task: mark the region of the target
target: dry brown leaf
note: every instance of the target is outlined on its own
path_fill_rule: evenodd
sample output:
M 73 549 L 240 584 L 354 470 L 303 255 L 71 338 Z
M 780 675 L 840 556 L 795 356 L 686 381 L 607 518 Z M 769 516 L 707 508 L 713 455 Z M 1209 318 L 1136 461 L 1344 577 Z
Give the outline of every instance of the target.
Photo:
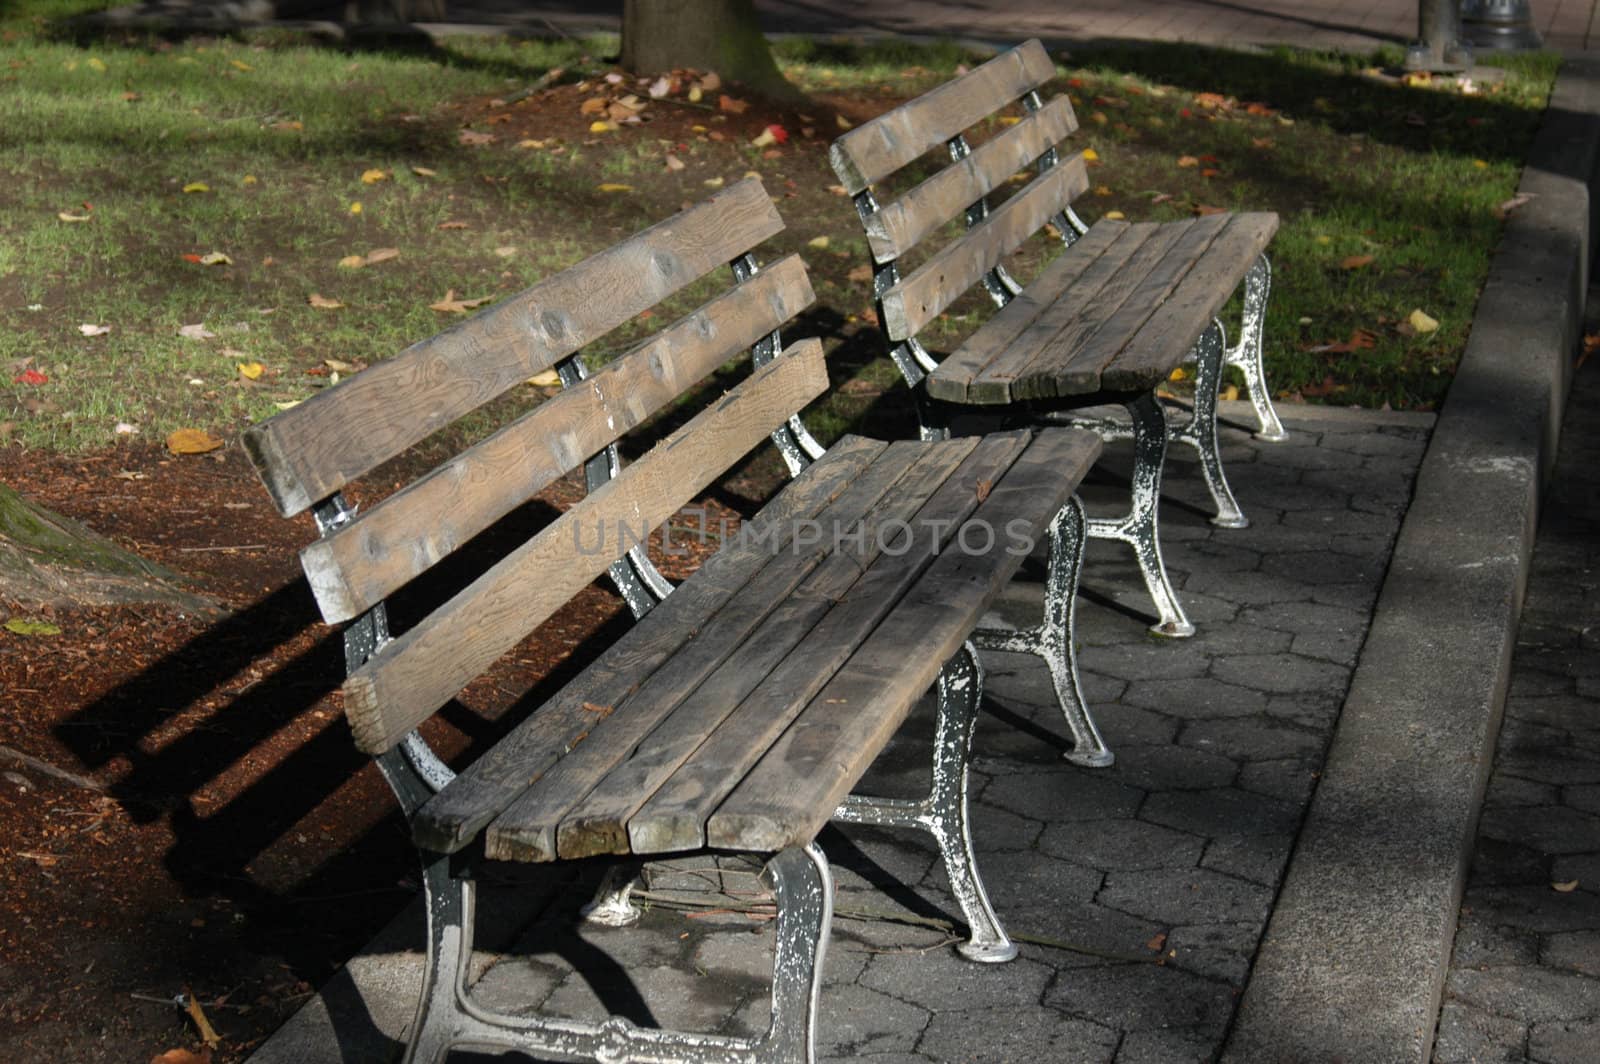
M 1576 890 L 1580 884 L 1580 880 L 1574 880 L 1559 882 L 1552 882 L 1551 886 L 1553 890 L 1563 893 L 1570 893 Z
M 490 301 L 492 297 L 484 297 L 473 299 L 456 299 L 454 289 L 450 289 L 442 300 L 429 305 L 429 309 L 444 313 L 465 313 L 470 310 Z
M 579 109 L 581 114 L 585 116 L 591 116 L 603 113 L 607 110 L 609 100 L 604 96 L 593 96 L 583 101 Z
M 187 1005 L 186 1010 L 194 1022 L 206 1049 L 210 1050 L 215 1048 L 219 1045 L 221 1040 L 207 1018 L 197 998 L 186 989 Z
M 452 220 L 439 223 L 436 227 L 439 230 L 466 230 L 470 228 L 469 224 L 465 222 Z
M 685 169 L 686 164 L 675 155 L 669 153 L 665 157 L 665 166 L 668 171 L 680 171 Z
M 308 296 L 308 304 L 313 307 L 320 309 L 340 309 L 344 307 L 343 303 L 335 299 L 330 298 L 314 292 Z
M 372 265 L 397 258 L 401 255 L 398 248 L 389 247 L 376 249 L 368 253 L 365 257 L 365 265 Z
M 176 430 L 167 437 L 166 446 L 171 453 L 180 455 L 209 453 L 223 447 L 225 442 L 201 429 L 186 428 Z
M 1177 162 L 1177 166 L 1181 168 L 1193 168 L 1199 166 L 1199 160 L 1196 156 L 1185 155 L 1178 158 Z
M 175 1048 L 150 1058 L 150 1064 L 211 1064 L 212 1055 L 208 1046 L 202 1052 L 198 1053 L 182 1048 Z
M 458 143 L 467 146 L 482 146 L 492 143 L 497 139 L 495 135 L 467 129 L 461 129 L 458 135 Z
M 873 268 L 869 265 L 862 265 L 853 269 L 848 273 L 847 278 L 850 282 L 864 282 L 872 280 L 873 276 Z
M 1354 270 L 1363 268 L 1369 265 L 1375 261 L 1375 256 L 1369 254 L 1364 255 L 1355 255 L 1344 258 L 1340 263 L 1340 268 L 1346 270 Z
M 977 501 L 981 504 L 989 497 L 993 487 L 993 481 L 986 479 L 982 479 L 977 482 L 975 492 Z
M 1201 204 L 1196 204 L 1192 209 L 1192 213 L 1198 216 L 1227 213 L 1227 208 L 1213 206 Z
M 750 106 L 747 101 L 723 94 L 719 98 L 719 110 L 733 114 L 743 114 Z

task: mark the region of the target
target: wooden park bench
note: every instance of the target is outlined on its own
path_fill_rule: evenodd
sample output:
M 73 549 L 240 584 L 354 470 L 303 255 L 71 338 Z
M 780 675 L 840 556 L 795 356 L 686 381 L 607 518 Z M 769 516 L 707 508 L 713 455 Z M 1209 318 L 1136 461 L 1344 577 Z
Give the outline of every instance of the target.
M 935 836 L 970 932 L 960 951 L 973 960 L 1005 961 L 1016 953 L 985 897 L 968 838 L 965 774 L 982 677 L 968 636 L 1022 559 L 1028 538 L 1050 538 L 1055 606 L 1070 613 L 1084 518 L 1072 491 L 1101 448 L 1095 434 L 1062 427 L 956 439 L 886 443 L 848 436 L 823 452 L 798 423 L 798 411 L 828 387 L 820 343 L 807 339 L 780 352 L 777 330 L 814 298 L 802 261 L 791 255 L 759 269 L 749 250 L 783 226 L 761 182 L 751 178 L 250 429 L 245 445 L 281 513 L 313 512 L 322 535 L 302 552 L 303 569 L 327 622 L 347 622 L 345 708 L 358 747 L 376 758 L 406 813 L 425 868 L 428 932 L 426 980 L 405 1059 L 436 1062 L 453 1046 L 508 1049 L 600 1060 L 811 1061 L 822 955 L 831 911 L 831 878 L 814 836 L 830 819 L 925 828 Z M 709 851 L 770 855 L 765 872 L 779 907 L 770 1030 L 754 1040 L 636 1026 L 620 1016 L 598 1023 L 500 1014 L 472 1002 L 465 982 L 472 937 L 474 867 L 483 862 L 638 858 Z M 580 673 L 457 774 L 432 753 L 417 730 L 438 709 L 608 568 L 622 586 L 638 620 Z M 770 433 L 799 474 L 692 576 L 674 588 L 637 546 L 649 529 L 662 525 Z M 385 600 L 559 477 L 586 465 L 591 492 L 404 632 L 389 633 Z M 550 366 L 570 386 L 360 515 L 341 498 L 344 485 Z M 849 796 L 860 777 L 930 686 L 938 697 L 932 792 L 920 802 Z M 728 261 L 737 284 L 591 374 L 577 358 L 582 349 Z M 756 368 L 635 461 L 622 465 L 617 440 L 749 347 Z
M 1156 512 L 1168 437 L 1195 445 L 1221 527 L 1247 525 L 1224 476 L 1217 440 L 1216 401 L 1224 363 L 1240 365 L 1260 418 L 1262 438 L 1281 438 L 1282 430 L 1264 387 L 1260 338 L 1270 276 L 1263 250 L 1278 226 L 1272 213 L 1217 214 L 1165 225 L 1107 220 L 1086 227 L 1072 210 L 1072 200 L 1089 187 L 1082 151 L 1062 159 L 1057 146 L 1078 127 L 1071 103 L 1061 95 L 1044 104 L 1036 90 L 1056 73 L 1044 48 L 1035 39 L 847 133 L 831 146 L 832 167 L 855 202 L 874 261 L 878 316 L 896 364 L 918 397 L 925 438 L 943 437 L 957 415 L 983 412 L 1034 420 L 1116 403 L 1130 412 L 1135 461 L 1130 511 L 1120 518 L 1090 520 L 1089 535 L 1131 544 L 1159 616 L 1153 631 L 1175 637 L 1193 633 L 1162 564 Z M 925 350 L 917 335 L 973 286 L 981 283 L 1000 309 L 940 360 Z M 1003 267 L 1007 255 L 1050 225 L 1068 246 L 1024 288 Z M 1185 361 L 1197 361 L 1193 415 L 1170 430 L 1154 389 Z M 886 184 L 933 149 L 947 153 L 949 163 L 890 202 Z M 1242 342 L 1228 352 L 1217 315 L 1243 280 L 1245 285 Z M 975 148 L 964 133 L 1020 101 L 1026 116 Z M 1038 174 L 993 210 L 989 196 L 1031 165 Z M 958 216 L 967 224 L 960 235 L 935 249 L 924 246 Z M 1095 423 L 1108 439 L 1131 434 L 1122 421 Z M 919 245 L 926 257 L 906 273 L 896 263 Z

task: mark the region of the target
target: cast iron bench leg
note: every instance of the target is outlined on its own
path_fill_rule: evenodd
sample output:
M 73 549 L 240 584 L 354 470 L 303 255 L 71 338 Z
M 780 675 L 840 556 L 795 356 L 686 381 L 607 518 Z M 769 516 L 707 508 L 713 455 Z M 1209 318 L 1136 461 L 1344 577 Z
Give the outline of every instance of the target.
M 1241 328 L 1238 344 L 1225 352 L 1225 364 L 1240 368 L 1244 376 L 1247 390 L 1261 426 L 1254 436 L 1260 440 L 1276 442 L 1288 437 L 1273 406 L 1265 379 L 1263 361 L 1263 328 L 1271 281 L 1270 262 L 1263 253 L 1245 276 Z
M 891 799 L 851 794 L 834 815 L 835 821 L 893 827 L 920 827 L 930 832 L 938 844 L 954 895 L 968 922 L 969 939 L 956 948 L 967 959 L 983 963 L 1000 963 L 1014 959 L 1018 950 L 1006 934 L 991 905 L 977 869 L 971 841 L 967 794 L 971 745 L 981 698 L 983 673 L 975 648 L 969 642 L 942 669 L 938 683 L 938 711 L 934 742 L 934 761 L 930 794 L 922 800 Z
M 1022 630 L 980 629 L 973 633 L 973 644 L 984 650 L 1032 654 L 1044 660 L 1050 672 L 1057 700 L 1073 738 L 1074 746 L 1062 756 L 1067 760 L 1083 767 L 1107 767 L 1114 763 L 1114 755 L 1104 742 L 1082 696 L 1073 649 L 1075 645 L 1075 603 L 1086 523 L 1081 502 L 1075 496 L 1053 520 L 1049 529 L 1050 551 L 1046 580 L 1043 622 L 1038 627 Z
M 1250 523 L 1238 505 L 1227 482 L 1220 456 L 1217 426 L 1217 399 L 1224 359 L 1225 335 L 1220 321 L 1214 320 L 1197 342 L 1193 351 L 1197 368 L 1193 409 L 1187 423 L 1172 429 L 1171 441 L 1188 443 L 1198 451 L 1203 477 L 1216 509 L 1210 522 L 1222 528 L 1245 528 Z

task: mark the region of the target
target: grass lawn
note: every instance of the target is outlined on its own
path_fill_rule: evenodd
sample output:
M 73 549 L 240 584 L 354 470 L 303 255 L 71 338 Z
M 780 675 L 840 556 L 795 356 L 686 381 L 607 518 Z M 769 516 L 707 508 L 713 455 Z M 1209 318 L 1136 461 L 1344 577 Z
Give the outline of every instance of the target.
M 790 226 L 768 252 L 802 251 L 812 267 L 820 302 L 792 335 L 822 334 L 832 349 L 836 393 L 819 413 L 825 437 L 896 388 L 872 321 L 860 226 L 826 166 L 826 145 L 841 129 L 947 79 L 972 58 L 956 48 L 785 43 L 779 61 L 813 101 L 795 110 L 721 110 L 723 89 L 653 101 L 633 79 L 613 84 L 615 40 L 547 42 L 456 39 L 420 51 L 348 50 L 266 32 L 235 38 L 67 37 L 48 19 L 81 3 L 59 0 L 2 16 L 0 32 L 0 443 L 80 453 L 196 427 L 223 437 L 456 320 L 443 300 L 498 300 L 747 173 L 761 173 Z M 1505 77 L 1462 92 L 1363 73 L 1398 57 L 1337 57 L 1284 51 L 1235 55 L 1186 45 L 1075 54 L 1063 61 L 1053 90 L 1071 93 L 1082 127 L 1077 140 L 1099 156 L 1079 212 L 1090 220 L 1112 210 L 1134 220 L 1185 217 L 1201 206 L 1280 211 L 1267 341 L 1269 378 L 1279 394 L 1319 401 L 1427 409 L 1440 401 L 1464 343 L 1478 290 L 1558 61 L 1549 54 L 1504 61 Z M 610 124 L 603 103 L 631 94 L 646 104 L 635 123 Z M 951 332 L 970 330 L 972 304 L 952 307 Z M 1016 267 L 1025 276 L 1050 252 L 1041 240 Z M 769 122 L 790 134 L 783 144 L 753 143 Z M 705 284 L 671 304 L 687 309 L 716 288 Z M 525 405 L 544 394 L 530 385 L 505 401 Z M 1417 309 L 1440 325 L 1420 332 L 1407 319 Z

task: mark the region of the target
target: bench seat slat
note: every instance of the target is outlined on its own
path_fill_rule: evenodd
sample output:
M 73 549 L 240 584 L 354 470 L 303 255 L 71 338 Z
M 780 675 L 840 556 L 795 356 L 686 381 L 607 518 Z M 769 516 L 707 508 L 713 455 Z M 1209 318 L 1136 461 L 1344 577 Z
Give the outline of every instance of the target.
M 1104 289 L 1094 310 L 1081 316 L 1079 324 L 1043 340 L 1012 386 L 1012 395 L 1019 398 L 1044 398 L 1085 394 L 1103 389 L 1102 374 L 1188 272 L 1227 223 L 1226 216 L 1214 215 L 1199 219 L 1165 224 L 1128 263 L 1120 286 Z M 1152 367 L 1152 375 L 1163 376 L 1182 361 L 1188 349 L 1186 345 L 1168 352 L 1169 364 Z M 1145 382 L 1145 388 L 1158 382 L 1153 379 Z
M 782 229 L 782 223 L 759 179 L 749 179 L 435 336 L 421 342 L 247 431 L 241 438 L 278 509 L 286 516 L 296 514 L 523 380 L 543 370 Z
M 490 853 L 506 860 L 552 861 L 557 853 L 556 829 L 562 817 L 585 797 L 613 766 L 627 757 L 634 746 L 739 647 L 828 555 L 823 543 L 804 543 L 797 537 L 779 551 L 743 587 L 725 594 L 714 615 L 688 633 L 670 658 L 651 672 L 637 671 L 629 688 L 618 700 L 604 704 L 614 709 L 592 727 L 589 741 L 568 753 L 513 803 L 508 803 L 487 840 Z M 849 488 L 815 517 L 818 528 L 857 522 L 871 514 L 887 492 L 905 480 L 917 463 L 920 449 L 912 442 L 893 443 L 868 466 L 858 472 Z M 666 605 L 686 590 L 701 593 L 701 577 L 697 574 L 668 596 Z
M 984 374 L 994 359 L 1004 351 L 1105 253 L 1130 226 L 1125 221 L 1102 221 L 1051 262 L 1016 296 L 940 364 L 936 373 L 926 379 L 929 396 L 945 401 L 968 402 L 972 383 Z
M 1103 377 L 1108 388 L 1128 388 L 1132 382 L 1147 378 L 1154 368 L 1170 358 L 1173 348 L 1188 349 L 1226 302 L 1276 231 L 1279 217 L 1273 212 L 1255 212 L 1232 215 L 1226 229 L 1217 237 L 1204 261 L 1204 268 L 1191 270 Z
M 605 569 L 615 555 L 605 551 L 582 552 L 577 546 L 586 524 L 591 543 L 598 530 L 611 537 L 623 526 L 636 530 L 654 528 L 715 479 L 733 456 L 741 455 L 828 387 L 820 341 L 804 341 L 762 368 L 622 472 L 573 507 L 349 676 L 344 685 L 346 710 L 359 748 L 374 755 L 390 748 Z
M 775 560 L 667 663 L 646 681 L 597 728 L 589 748 L 575 751 L 490 825 L 486 838 L 489 855 L 527 861 L 628 851 L 624 820 L 704 738 L 705 732 L 779 661 L 786 647 L 807 636 L 810 625 L 797 616 L 796 604 L 824 603 L 866 563 L 829 551 L 834 524 L 864 522 L 875 533 L 883 522 L 902 518 L 938 486 L 976 441 L 966 441 L 954 448 L 896 445 L 860 479 L 872 489 L 821 516 L 822 541 L 810 557 Z M 769 573 L 788 579 L 767 580 Z
M 960 238 L 943 247 L 906 278 L 882 294 L 883 323 L 891 339 L 902 340 L 912 337 L 975 283 L 1089 186 L 1081 155 L 1034 177 L 1027 185 Z
M 300 559 L 325 621 L 331 625 L 355 617 L 413 579 L 559 477 L 578 466 L 712 372 L 739 348 L 749 347 L 810 304 L 814 297 L 800 258 L 792 254 L 766 268 L 749 281 L 721 295 L 593 374 L 580 387 L 568 388 L 304 550 Z
M 799 553 L 792 536 L 802 523 L 821 518 L 839 500 L 856 491 L 866 470 L 882 457 L 888 444 L 860 437 L 845 437 L 766 505 L 742 530 L 744 534 L 709 557 L 700 568 L 539 710 L 521 722 L 424 806 L 412 821 L 416 843 L 433 852 L 454 852 L 472 841 L 487 823 L 568 751 L 580 745 L 597 723 L 595 714 L 585 706 L 615 706 L 647 676 L 675 657 L 680 647 L 707 624 L 729 600 L 774 562 Z
M 960 77 L 894 109 L 837 139 L 830 151 L 830 160 L 842 182 L 852 196 L 884 178 L 1055 76 L 1054 66 L 1040 42 L 1033 40 L 1000 55 Z
M 869 763 L 935 679 L 943 663 L 960 648 L 975 623 L 1019 565 L 1021 558 L 1001 549 L 987 554 L 941 553 L 910 593 L 903 598 L 707 821 L 707 843 L 713 847 L 773 852 L 813 837 L 829 819 Z M 1039 536 L 1101 449 L 1097 437 L 1081 431 L 1045 429 L 990 492 L 975 514 L 1001 528 L 1014 519 L 1026 520 L 1033 535 Z
M 1141 256 L 1149 256 L 1151 242 L 1160 234 L 1160 227 L 1153 223 L 1139 223 L 1126 228 L 1107 251 L 1096 258 L 1072 286 L 1065 291 L 1002 351 L 968 387 L 970 401 L 976 403 L 1003 403 L 1015 400 L 1011 387 L 1045 344 L 1055 337 L 1065 335 L 1068 341 L 1090 335 L 1104 315 L 1109 315 L 1120 302 L 1127 286 L 1135 280 L 1132 269 Z
M 1000 186 L 1078 128 L 1069 99 L 1062 95 L 1013 126 L 974 149 L 968 157 L 952 163 L 896 200 L 863 219 L 868 242 L 876 261 L 883 263 L 904 254 L 939 226 L 963 213 L 966 208 Z M 1066 163 L 1080 167 L 1084 164 L 1076 155 Z
M 910 520 L 911 528 L 895 553 L 881 555 L 862 576 L 825 606 L 804 640 L 768 673 L 627 823 L 628 841 L 634 854 L 655 854 L 698 848 L 705 844 L 705 821 L 798 714 L 909 591 L 943 550 L 959 550 L 956 531 L 978 506 L 983 484 L 997 484 L 1030 440 L 1026 432 L 988 436 Z M 936 653 L 915 638 L 899 647 L 903 658 Z M 1004 532 L 996 528 L 995 551 L 1005 550 Z

